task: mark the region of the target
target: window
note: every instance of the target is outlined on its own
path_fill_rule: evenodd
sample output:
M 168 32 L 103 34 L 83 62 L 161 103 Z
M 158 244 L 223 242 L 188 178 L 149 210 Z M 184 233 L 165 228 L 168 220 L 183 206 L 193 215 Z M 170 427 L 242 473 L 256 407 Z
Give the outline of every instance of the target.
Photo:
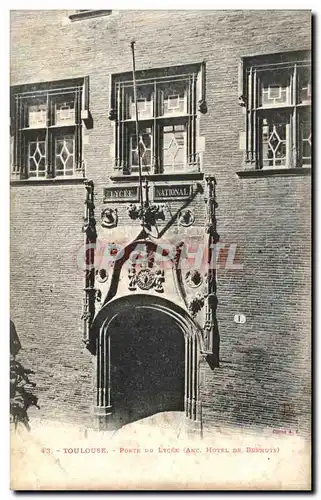
M 136 73 L 137 106 L 139 123 L 139 137 L 137 138 L 135 125 L 136 117 L 132 73 L 114 76 L 110 119 L 116 120 L 115 157 L 115 167 L 126 175 L 138 173 L 140 152 L 142 172 L 155 173 L 173 173 L 187 171 L 200 171 L 200 157 L 196 149 L 197 141 L 197 104 L 205 103 L 199 73 L 204 65 L 195 65 L 186 67 Z
M 298 52 L 287 54 L 280 54 L 264 58 L 249 59 L 245 61 L 245 79 L 244 86 L 246 90 L 245 97 L 243 102 L 246 107 L 246 162 L 260 169 L 291 168 L 311 165 L 311 146 L 312 142 L 311 125 L 311 62 L 307 53 Z
M 24 179 L 33 178 L 40 179 L 60 177 L 83 176 L 82 149 L 82 120 L 85 116 L 85 108 L 89 106 L 87 93 L 84 89 L 84 79 L 76 81 L 26 86 L 12 89 L 12 101 L 11 108 L 13 128 L 13 158 L 12 177 L 16 179 Z

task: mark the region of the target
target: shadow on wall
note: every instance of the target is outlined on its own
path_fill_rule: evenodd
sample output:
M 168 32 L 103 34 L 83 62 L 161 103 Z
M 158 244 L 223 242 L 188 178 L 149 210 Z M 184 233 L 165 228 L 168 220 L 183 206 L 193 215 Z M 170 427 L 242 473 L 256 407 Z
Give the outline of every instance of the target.
M 16 430 L 19 424 L 23 424 L 27 430 L 30 430 L 29 419 L 27 412 L 30 406 L 35 406 L 39 409 L 38 403 L 38 398 L 32 393 L 32 389 L 37 385 L 34 382 L 30 381 L 29 376 L 35 373 L 34 371 L 24 368 L 20 362 L 15 359 L 21 348 L 21 344 L 18 337 L 14 323 L 10 319 L 10 420 L 14 425 Z

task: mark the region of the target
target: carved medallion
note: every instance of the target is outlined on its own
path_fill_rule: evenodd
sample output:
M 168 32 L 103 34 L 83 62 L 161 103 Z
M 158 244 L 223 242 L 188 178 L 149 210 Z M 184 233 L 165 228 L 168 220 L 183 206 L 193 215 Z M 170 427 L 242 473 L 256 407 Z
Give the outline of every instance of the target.
M 202 284 L 203 280 L 203 278 L 199 271 L 197 270 L 190 270 L 189 272 L 188 270 L 185 276 L 185 281 L 188 286 L 192 288 L 194 288 L 198 287 Z
M 143 290 L 147 290 L 151 288 L 154 284 L 155 280 L 155 273 L 151 270 L 148 268 L 144 269 L 142 269 L 137 275 L 137 285 Z
M 190 226 L 194 223 L 195 219 L 194 213 L 189 209 L 187 209 L 180 212 L 178 218 L 178 222 L 181 226 L 185 227 L 189 227 Z
M 117 226 L 118 220 L 118 216 L 117 209 L 107 208 L 106 208 L 102 211 L 101 216 L 101 223 L 102 227 L 108 228 L 112 228 Z
M 96 270 L 96 281 L 100 283 L 103 283 L 107 281 L 108 279 L 108 274 L 106 270 L 107 269 L 98 269 L 100 270 Z

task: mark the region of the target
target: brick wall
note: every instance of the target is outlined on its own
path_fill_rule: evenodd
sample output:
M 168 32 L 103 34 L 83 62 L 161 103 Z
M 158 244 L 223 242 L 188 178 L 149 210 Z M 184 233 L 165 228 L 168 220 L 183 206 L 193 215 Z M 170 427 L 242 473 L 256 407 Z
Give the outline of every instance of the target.
M 206 94 L 208 113 L 200 116 L 200 134 L 205 137 L 204 170 L 217 178 L 217 224 L 222 243 L 237 243 L 243 270 L 218 270 L 218 317 L 221 342 L 221 367 L 213 371 L 202 362 L 201 389 L 205 429 L 222 424 L 238 425 L 244 422 L 252 426 L 295 426 L 301 430 L 308 429 L 309 400 L 310 312 L 310 176 L 241 178 L 235 173 L 243 168 L 243 152 L 239 148 L 239 135 L 244 129 L 244 115 L 237 102 L 241 92 L 239 66 L 241 57 L 310 48 L 310 11 L 158 11 L 119 11 L 109 16 L 69 23 L 66 11 L 11 11 L 11 84 L 49 81 L 90 75 L 90 108 L 93 118 L 93 129 L 85 131 L 84 153 L 88 177 L 95 182 L 98 220 L 102 207 L 103 191 L 113 170 L 114 123 L 108 120 L 111 74 L 131 70 L 130 40 L 136 39 L 137 70 L 206 61 Z M 35 370 L 41 415 L 84 419 L 90 415 L 93 395 L 91 357 L 82 345 L 81 320 L 83 277 L 75 262 L 75 256 L 83 241 L 81 233 L 84 191 L 82 183 L 11 186 L 11 314 L 23 347 L 22 359 Z M 197 224 L 202 231 L 205 213 L 204 199 L 199 195 L 193 203 Z M 247 319 L 244 325 L 233 323 L 235 313 L 244 313 Z M 123 207 L 119 206 L 121 224 L 132 224 Z

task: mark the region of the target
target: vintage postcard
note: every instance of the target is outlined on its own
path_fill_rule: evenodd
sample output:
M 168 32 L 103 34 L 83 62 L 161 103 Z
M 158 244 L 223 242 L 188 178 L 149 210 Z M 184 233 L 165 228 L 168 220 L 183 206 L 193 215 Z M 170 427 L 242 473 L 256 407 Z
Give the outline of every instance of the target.
M 37 10 L 12 10 L 10 17 L 10 139 L 11 313 L 10 336 L 11 490 L 311 490 L 311 150 L 311 10 Z

